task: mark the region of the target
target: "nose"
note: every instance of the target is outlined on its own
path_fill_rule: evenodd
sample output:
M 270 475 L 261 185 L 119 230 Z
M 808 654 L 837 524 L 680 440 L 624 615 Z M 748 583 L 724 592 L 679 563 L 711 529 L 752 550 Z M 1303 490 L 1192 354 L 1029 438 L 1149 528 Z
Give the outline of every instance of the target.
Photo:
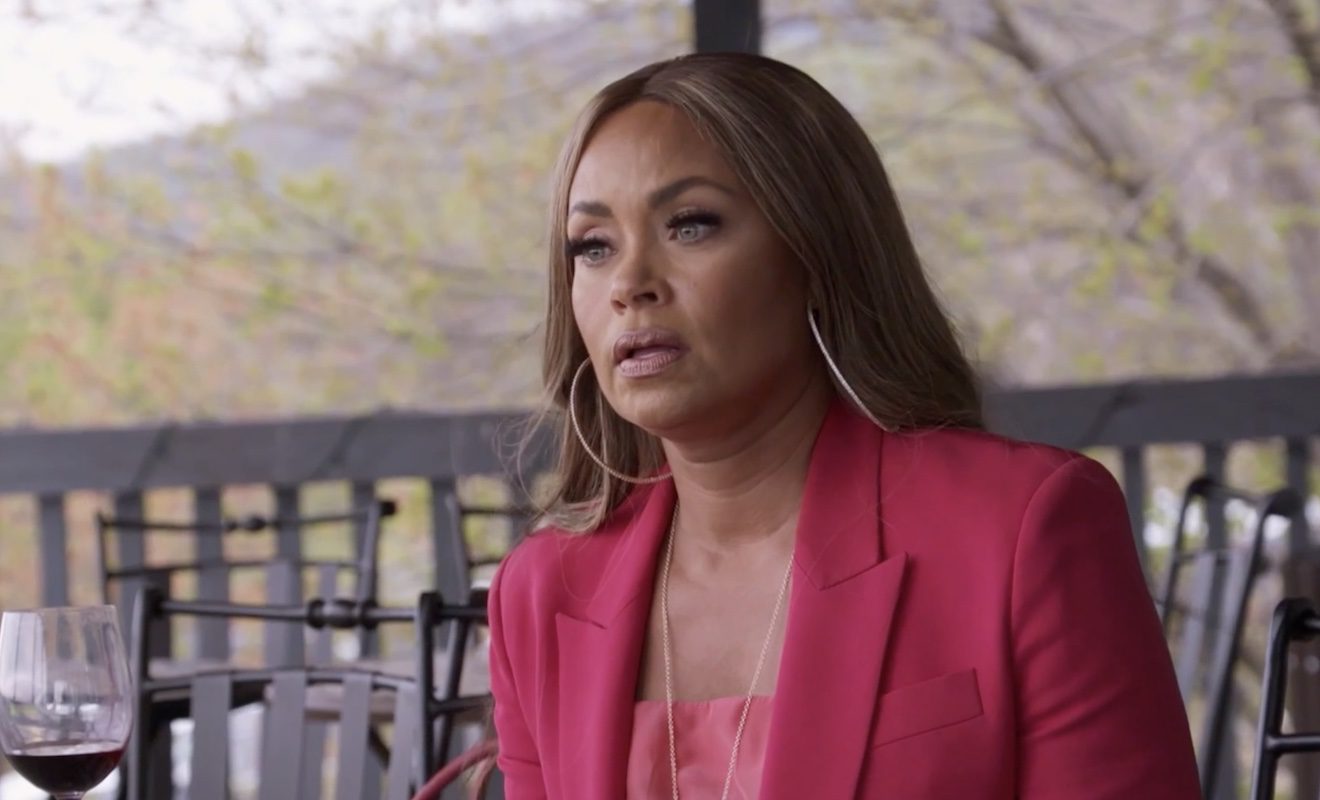
M 669 293 L 667 285 L 655 263 L 643 251 L 630 255 L 620 263 L 612 276 L 610 298 L 612 308 L 618 313 L 659 305 L 666 302 Z

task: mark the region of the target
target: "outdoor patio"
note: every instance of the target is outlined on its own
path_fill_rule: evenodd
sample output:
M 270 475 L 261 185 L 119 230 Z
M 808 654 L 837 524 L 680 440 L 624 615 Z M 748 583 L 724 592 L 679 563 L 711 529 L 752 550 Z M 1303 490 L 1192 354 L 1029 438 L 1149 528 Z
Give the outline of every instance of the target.
M 486 688 L 485 633 L 478 618 L 493 569 L 535 516 L 534 488 L 554 462 L 545 432 L 536 432 L 520 458 L 516 451 L 530 411 L 520 402 L 508 407 L 457 413 L 382 410 L 363 414 L 53 427 L 23 426 L 0 430 L 0 512 L 8 574 L 37 574 L 30 596 L 4 596 L 11 607 L 115 603 L 126 635 L 151 625 L 152 643 L 139 654 L 144 678 L 160 664 L 240 663 L 311 670 L 333 664 L 379 675 L 394 669 L 440 703 L 472 699 L 472 707 L 445 706 L 413 732 L 438 767 L 488 737 Z M 1160 597 L 1180 524 L 1197 547 L 1215 551 L 1242 547 L 1256 521 L 1251 503 L 1211 495 L 1189 520 L 1178 519 L 1185 486 L 1199 475 L 1256 496 L 1288 488 L 1303 500 L 1291 518 L 1265 527 L 1260 564 L 1251 564 L 1242 631 L 1233 637 L 1226 722 L 1212 743 L 1197 735 L 1203 773 L 1218 776 L 1212 800 L 1242 797 L 1254 762 L 1270 614 L 1281 597 L 1320 597 L 1320 370 L 1270 362 L 1205 379 L 1158 378 L 989 389 L 986 405 L 993 432 L 1084 451 L 1113 470 L 1123 489 L 1153 598 Z M 695 51 L 763 51 L 763 20 L 776 4 L 753 0 L 694 0 L 690 43 Z M 149 797 L 166 797 L 165 781 L 186 786 L 209 751 L 196 745 L 189 715 L 181 712 L 153 744 Z M 342 694 L 324 716 L 296 711 L 306 738 L 303 797 L 332 796 L 337 774 L 323 767 L 340 756 L 335 722 L 348 716 Z M 274 735 L 259 691 L 234 714 L 228 746 L 235 796 L 250 796 L 263 763 L 258 737 Z M 1201 633 L 1170 632 L 1169 643 L 1179 664 L 1212 661 L 1229 604 L 1226 573 L 1216 566 L 1205 578 L 1210 603 L 1191 619 Z M 133 600 L 150 588 L 172 598 L 229 606 L 275 606 L 289 613 L 280 621 L 203 616 L 182 624 L 134 614 Z M 1320 730 L 1320 646 L 1297 646 L 1286 699 L 1294 730 Z M 373 709 L 368 734 L 379 762 L 367 762 L 365 781 L 395 780 L 388 755 L 403 745 L 396 719 Z M 1284 780 L 1296 798 L 1320 796 L 1320 760 L 1296 758 L 1283 763 Z M 1196 733 L 1214 701 L 1199 677 L 1183 689 Z M 11 774 L 0 774 L 0 800 L 41 797 Z M 414 792 L 432 770 L 415 763 L 395 768 Z M 364 622 L 376 606 L 395 610 L 400 626 Z M 383 500 L 394 504 L 381 519 L 353 516 Z M 435 592 L 435 618 L 415 609 L 423 592 Z M 793 11 L 776 9 L 780 29 L 797 24 Z M 429 642 L 436 658 L 417 657 L 418 641 Z M 148 522 L 179 522 L 179 531 L 154 530 Z M 296 616 L 316 611 L 322 622 L 306 626 Z M 94 796 L 115 796 L 116 777 Z M 488 797 L 503 797 L 497 773 Z M 348 514 L 323 527 L 317 517 Z M 456 785 L 445 800 L 464 796 Z

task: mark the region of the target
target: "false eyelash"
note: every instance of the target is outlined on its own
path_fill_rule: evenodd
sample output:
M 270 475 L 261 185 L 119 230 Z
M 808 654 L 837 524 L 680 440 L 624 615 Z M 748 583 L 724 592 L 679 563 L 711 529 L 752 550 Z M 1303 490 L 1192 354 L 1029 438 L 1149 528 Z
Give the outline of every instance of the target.
M 686 224 L 700 224 L 714 227 L 719 225 L 721 221 L 720 217 L 712 212 L 700 210 L 686 210 L 677 213 L 670 217 L 666 223 L 667 227 L 671 228 Z M 565 254 L 571 260 L 581 256 L 588 248 L 600 246 L 608 247 L 608 242 L 601 238 L 593 236 L 582 238 L 569 239 L 565 245 Z
M 676 213 L 669 219 L 666 225 L 671 228 L 683 224 L 702 224 L 710 226 L 717 226 L 721 221 L 719 216 L 712 212 L 701 210 L 687 210 Z
M 606 241 L 598 237 L 588 237 L 577 239 L 570 239 L 566 242 L 565 253 L 570 260 L 575 259 L 583 254 L 588 248 L 600 246 L 609 246 Z

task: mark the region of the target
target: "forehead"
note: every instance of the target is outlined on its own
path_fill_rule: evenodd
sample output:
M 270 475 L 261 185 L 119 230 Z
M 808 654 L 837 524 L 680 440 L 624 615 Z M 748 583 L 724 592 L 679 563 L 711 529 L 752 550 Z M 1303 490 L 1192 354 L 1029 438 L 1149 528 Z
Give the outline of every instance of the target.
M 669 105 L 650 101 L 641 101 L 620 109 L 602 121 L 590 138 L 577 167 L 569 191 L 570 202 L 585 199 L 605 200 L 607 196 L 642 195 L 671 180 L 696 174 L 716 179 L 727 185 L 736 185 L 732 170 L 715 146 L 704 139 L 683 112 Z

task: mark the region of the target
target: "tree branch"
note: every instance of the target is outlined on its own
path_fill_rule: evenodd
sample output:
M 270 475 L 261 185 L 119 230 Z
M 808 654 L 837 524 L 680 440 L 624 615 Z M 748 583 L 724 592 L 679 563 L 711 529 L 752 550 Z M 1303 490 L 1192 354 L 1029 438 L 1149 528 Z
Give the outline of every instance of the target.
M 1310 89 L 1311 100 L 1320 112 L 1320 30 L 1307 30 L 1304 13 L 1298 0 L 1263 0 L 1275 16 L 1283 33 L 1287 39 L 1294 55 L 1303 67 Z
M 981 42 L 1012 61 L 1038 85 L 1089 152 L 1098 168 L 1097 174 L 1107 187 L 1129 203 L 1147 194 L 1156 174 L 1147 159 L 1138 149 L 1120 114 L 1107 112 L 1101 100 L 1076 83 L 1065 85 L 1057 81 L 1041 81 L 1039 77 L 1048 68 L 1046 59 L 1017 24 L 1006 0 L 986 0 L 995 17 L 995 26 L 976 36 Z M 1163 227 L 1172 254 L 1179 262 L 1190 266 L 1191 277 L 1209 290 L 1226 315 L 1246 331 L 1262 354 L 1271 355 L 1275 348 L 1273 329 L 1254 294 L 1223 261 L 1211 254 L 1197 254 L 1180 220 L 1174 216 Z M 1124 233 L 1131 239 L 1137 236 L 1136 230 L 1129 225 Z

